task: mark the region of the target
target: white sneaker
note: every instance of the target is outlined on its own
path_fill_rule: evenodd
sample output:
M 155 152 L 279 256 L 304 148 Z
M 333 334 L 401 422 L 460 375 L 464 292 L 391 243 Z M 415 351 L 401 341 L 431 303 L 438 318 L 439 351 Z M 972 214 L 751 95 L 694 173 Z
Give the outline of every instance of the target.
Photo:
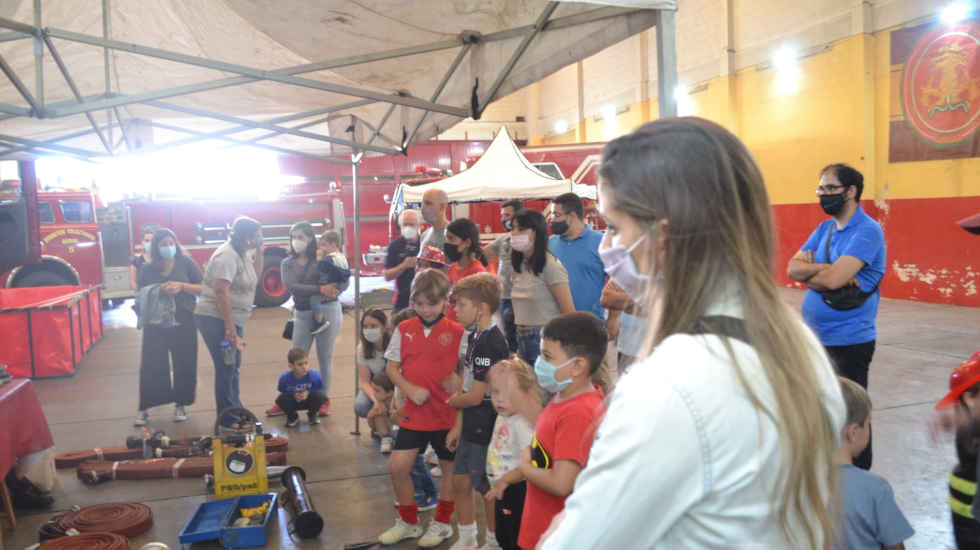
M 138 412 L 137 418 L 134 420 L 133 425 L 136 426 L 144 426 L 147 424 L 149 416 L 147 411 L 143 410 Z
M 380 448 L 380 452 L 385 455 L 391 454 L 393 447 L 393 438 L 389 436 L 386 436 L 381 439 Z
M 419 539 L 418 544 L 420 548 L 431 548 L 441 544 L 453 536 L 453 530 L 451 525 L 432 520 L 424 535 Z
M 477 542 L 475 538 L 465 539 L 461 536 L 450 548 L 449 550 L 479 550 Z
M 442 475 L 442 471 L 440 466 L 436 466 L 430 469 L 430 474 L 434 477 L 441 477 Z
M 413 525 L 404 522 L 401 518 L 397 518 L 394 526 L 380 535 L 378 541 L 384 545 L 391 545 L 410 538 L 419 538 L 423 532 L 421 526 L 417 524 Z
M 486 543 L 478 549 L 481 550 L 502 550 L 502 547 L 498 543 L 495 537 L 488 534 Z
M 182 422 L 187 421 L 188 417 L 184 406 L 176 405 L 174 412 L 174 422 Z

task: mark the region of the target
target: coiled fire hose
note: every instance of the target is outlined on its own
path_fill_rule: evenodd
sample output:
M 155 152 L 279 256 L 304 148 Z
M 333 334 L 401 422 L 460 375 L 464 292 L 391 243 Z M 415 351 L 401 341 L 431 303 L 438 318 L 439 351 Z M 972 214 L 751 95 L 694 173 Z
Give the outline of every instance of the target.
M 72 536 L 66 536 L 45 542 L 39 546 L 38 550 L 129 550 L 130 546 L 127 538 L 117 534 L 105 532 L 96 532 L 92 533 L 84 533 Z
M 90 506 L 55 516 L 40 528 L 39 539 L 43 541 L 66 536 L 71 529 L 81 533 L 112 533 L 128 537 L 137 536 L 149 530 L 153 524 L 153 517 L 151 509 L 146 505 L 138 503 L 110 503 Z

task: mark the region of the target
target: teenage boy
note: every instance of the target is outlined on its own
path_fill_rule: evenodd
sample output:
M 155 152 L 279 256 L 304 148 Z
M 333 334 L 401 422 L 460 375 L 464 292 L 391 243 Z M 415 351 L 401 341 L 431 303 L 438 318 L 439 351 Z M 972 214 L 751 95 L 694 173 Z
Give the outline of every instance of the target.
M 308 370 L 309 359 L 306 352 L 298 347 L 289 350 L 287 357 L 289 369 L 280 376 L 278 383 L 279 395 L 275 402 L 286 415 L 286 428 L 295 427 L 299 422 L 298 411 L 306 410 L 310 425 L 319 424 L 318 411 L 327 399 L 323 392 L 323 384 L 320 372 Z

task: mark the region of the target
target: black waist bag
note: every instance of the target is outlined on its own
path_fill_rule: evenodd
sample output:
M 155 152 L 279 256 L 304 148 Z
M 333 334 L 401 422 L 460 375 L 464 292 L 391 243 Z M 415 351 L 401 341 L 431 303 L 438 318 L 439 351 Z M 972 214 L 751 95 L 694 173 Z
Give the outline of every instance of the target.
M 870 296 L 878 292 L 878 284 L 871 291 L 867 292 L 863 291 L 859 286 L 846 286 L 839 289 L 825 291 L 820 293 L 825 304 L 836 310 L 844 311 L 856 309 L 864 304 Z M 834 229 L 832 226 L 828 230 L 828 237 L 826 242 L 825 251 L 828 263 L 830 263 L 830 247 Z M 833 224 L 833 220 L 829 223 Z

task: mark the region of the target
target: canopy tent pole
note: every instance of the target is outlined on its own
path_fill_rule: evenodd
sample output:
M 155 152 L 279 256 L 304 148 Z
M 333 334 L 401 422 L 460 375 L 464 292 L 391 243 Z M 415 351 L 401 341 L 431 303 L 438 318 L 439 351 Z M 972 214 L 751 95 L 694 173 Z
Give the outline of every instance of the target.
M 354 287 L 354 342 L 355 372 L 354 381 L 355 399 L 359 390 L 358 375 L 356 362 L 357 352 L 357 346 L 359 341 L 361 305 L 360 300 L 361 255 L 360 242 L 360 219 L 359 196 L 359 187 L 357 175 L 358 166 L 364 154 L 354 150 L 351 155 L 352 185 L 354 220 L 353 226 L 354 234 Z M 360 436 L 359 425 L 359 417 L 355 414 L 355 426 L 352 435 Z

